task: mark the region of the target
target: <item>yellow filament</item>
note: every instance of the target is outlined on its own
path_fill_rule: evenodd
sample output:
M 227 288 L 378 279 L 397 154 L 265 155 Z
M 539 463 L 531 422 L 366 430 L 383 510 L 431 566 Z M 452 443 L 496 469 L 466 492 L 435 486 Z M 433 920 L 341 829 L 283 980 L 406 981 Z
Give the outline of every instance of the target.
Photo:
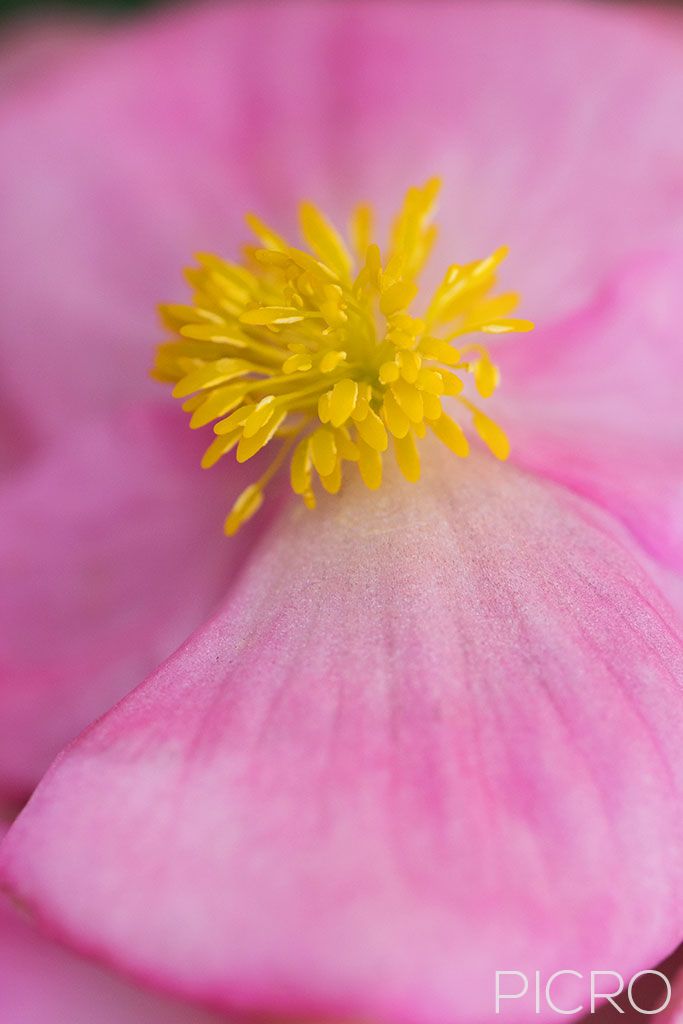
M 173 393 L 191 415 L 190 426 L 196 429 L 214 421 L 215 436 L 201 463 L 207 469 L 231 451 L 243 463 L 278 441 L 278 452 L 262 476 L 243 491 L 226 520 L 225 531 L 231 535 L 261 507 L 266 486 L 288 459 L 291 487 L 308 508 L 316 508 L 316 482 L 333 495 L 342 487 L 346 464 L 355 465 L 368 489 L 381 487 L 384 454 L 390 449 L 405 479 L 414 482 L 421 476 L 417 441 L 430 429 L 455 455 L 465 458 L 471 449 L 464 427 L 450 415 L 460 408 L 472 430 L 499 460 L 509 456 L 509 444 L 503 429 L 463 394 L 469 376 L 480 399 L 490 398 L 501 380 L 488 348 L 467 336 L 532 330 L 533 323 L 509 316 L 519 301 L 514 293 L 492 294 L 506 247 L 477 262 L 451 266 L 420 316 L 411 311 L 418 292 L 417 279 L 431 251 L 436 232 L 431 222 L 440 183 L 434 178 L 421 187 L 410 188 L 391 232 L 390 247 L 384 258 L 373 238 L 373 212 L 366 204 L 357 208 L 351 223 L 352 246 L 311 202 L 300 205 L 300 225 L 308 251 L 294 247 L 253 214 L 246 219 L 258 242 L 247 249 L 244 267 L 210 254 L 198 254 L 198 266 L 185 273 L 193 289 L 192 303 L 161 306 L 161 317 L 171 336 L 159 346 L 153 376 L 173 385 Z

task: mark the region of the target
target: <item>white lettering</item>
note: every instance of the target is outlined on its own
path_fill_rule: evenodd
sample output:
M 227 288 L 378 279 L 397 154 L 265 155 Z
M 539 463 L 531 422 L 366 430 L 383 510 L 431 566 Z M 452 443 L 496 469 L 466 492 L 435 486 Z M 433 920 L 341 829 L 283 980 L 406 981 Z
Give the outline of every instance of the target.
M 500 1003 L 502 999 L 517 999 L 523 997 L 527 993 L 529 985 L 528 979 L 524 973 L 516 970 L 510 971 L 496 971 L 496 996 L 495 1013 L 500 1015 Z M 500 988 L 500 981 L 503 976 L 515 976 L 523 980 L 524 987 L 519 992 L 507 993 L 501 993 Z
M 545 990 L 546 1004 L 555 1012 L 564 1015 L 572 1015 L 577 1014 L 583 1011 L 583 1005 L 581 1004 L 576 1007 L 569 1009 L 562 1009 L 555 1004 L 550 994 L 551 988 L 555 980 L 561 976 L 566 975 L 572 975 L 582 980 L 583 975 L 579 972 L 575 970 L 568 969 L 566 970 L 559 970 L 551 975 L 546 983 Z
M 628 998 L 631 1005 L 637 1012 L 648 1015 L 656 1014 L 661 1012 L 668 1006 L 672 996 L 671 985 L 668 978 L 660 972 L 655 970 L 644 970 L 635 974 L 631 979 L 628 986 Z M 633 998 L 633 986 L 638 979 L 647 975 L 653 975 L 663 980 L 666 991 L 665 1001 L 658 1008 L 649 1010 L 643 1008 L 636 1004 Z
M 623 978 L 618 972 L 610 970 L 605 970 L 601 971 L 591 971 L 591 1006 L 590 1010 L 591 1014 L 596 1013 L 596 999 L 604 998 L 622 1015 L 625 1011 L 615 1002 L 613 997 L 617 996 L 623 992 L 624 986 L 624 982 Z M 596 978 L 608 975 L 618 980 L 619 987 L 615 990 L 611 992 L 605 992 L 597 991 L 595 984 Z

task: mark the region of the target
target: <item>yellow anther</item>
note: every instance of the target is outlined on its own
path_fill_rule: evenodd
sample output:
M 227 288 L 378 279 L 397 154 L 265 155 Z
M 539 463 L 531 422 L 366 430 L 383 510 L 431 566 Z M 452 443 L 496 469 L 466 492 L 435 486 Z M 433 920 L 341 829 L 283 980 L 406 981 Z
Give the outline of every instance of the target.
M 396 361 L 382 363 L 379 369 L 379 380 L 381 384 L 388 384 L 397 381 L 400 375 L 400 367 Z
M 225 522 L 225 533 L 229 536 L 234 535 L 242 525 L 258 511 L 263 502 L 263 492 L 257 484 L 251 484 L 243 491 L 235 503 Z
M 428 392 L 424 392 L 423 397 L 424 419 L 429 420 L 433 420 L 438 419 L 442 412 L 441 403 L 437 395 Z
M 312 368 L 312 361 L 310 356 L 302 353 L 295 353 L 285 360 L 282 369 L 285 374 L 292 374 L 298 372 L 304 372 Z
M 298 444 L 291 459 L 290 468 L 290 479 L 292 490 L 297 494 L 302 495 L 310 490 L 311 480 L 311 466 L 310 449 L 311 441 L 309 437 L 305 437 Z
M 415 387 L 403 380 L 399 380 L 390 386 L 391 392 L 402 410 L 412 422 L 419 423 L 423 418 L 423 400 L 421 392 Z
M 381 419 L 373 409 L 368 408 L 365 418 L 358 422 L 356 426 L 359 436 L 368 445 L 379 452 L 383 452 L 387 449 L 388 443 L 387 433 L 384 424 Z
M 378 489 L 381 485 L 382 481 L 382 458 L 380 452 L 360 439 L 359 446 L 359 469 L 363 481 L 369 489 L 374 490 Z
M 348 461 L 357 462 L 359 458 L 358 446 L 351 439 L 347 430 L 344 428 L 337 431 L 335 435 L 338 454 L 343 459 Z
M 326 374 L 332 373 L 346 358 L 346 352 L 333 350 L 332 351 L 326 352 L 321 359 L 319 366 L 321 373 Z
M 490 333 L 494 334 L 516 332 L 527 332 L 533 330 L 534 326 L 533 322 L 522 319 L 511 318 L 503 319 L 502 318 L 497 321 L 482 324 L 479 329 L 486 333 Z
M 275 399 L 273 395 L 268 395 L 260 401 L 244 423 L 243 431 L 244 437 L 249 438 L 257 434 L 271 419 L 275 413 Z
M 244 429 L 237 448 L 236 458 L 239 463 L 247 461 L 268 444 L 285 418 L 287 412 L 283 411 L 270 417 L 264 425 L 249 437 Z
M 210 391 L 208 395 L 202 394 L 194 398 L 199 398 L 199 402 L 195 404 L 193 409 L 185 409 L 193 412 L 189 425 L 193 429 L 197 429 L 226 414 L 237 407 L 241 402 L 245 392 L 244 385 L 229 384 L 222 387 L 217 387 Z
M 173 390 L 173 396 L 177 398 L 183 397 L 212 387 L 248 373 L 251 367 L 243 360 L 227 358 L 208 363 L 182 377 Z
M 402 438 L 394 437 L 394 449 L 398 465 L 405 478 L 411 482 L 416 482 L 420 476 L 420 461 L 417 446 L 413 436 L 410 432 Z
M 392 390 L 389 390 L 385 393 L 383 407 L 384 418 L 389 430 L 394 437 L 402 438 L 407 434 L 410 428 L 410 421 L 407 415 L 401 408 L 396 399 Z
M 313 433 L 311 440 L 311 453 L 313 465 L 321 477 L 330 475 L 334 470 L 337 460 L 337 453 L 335 437 L 332 431 L 326 428 L 320 428 Z
M 239 431 L 235 431 L 231 434 L 215 437 L 203 455 L 201 462 L 201 467 L 207 469 L 216 464 L 222 456 L 233 450 L 237 445 L 240 439 Z
M 342 481 L 341 461 L 337 461 L 335 464 L 334 470 L 326 476 L 321 476 L 320 479 L 323 487 L 329 494 L 337 494 L 341 487 Z
M 460 361 L 460 352 L 449 344 L 441 339 L 430 337 L 425 337 L 420 344 L 420 350 L 425 357 L 430 358 L 448 366 L 456 366 Z
M 407 307 L 417 295 L 418 289 L 417 285 L 411 281 L 397 281 L 388 288 L 382 295 L 380 299 L 380 309 L 383 314 L 388 317 Z
M 424 391 L 436 396 L 444 394 L 445 390 L 442 372 L 424 367 L 419 369 L 415 382 L 417 387 Z
M 491 451 L 499 460 L 503 461 L 508 458 L 510 451 L 509 441 L 505 433 L 500 426 L 480 411 L 477 410 L 473 412 L 473 425 L 478 434 Z
M 229 416 L 217 423 L 214 429 L 217 435 L 222 435 L 229 434 L 238 427 L 242 427 L 256 407 L 256 403 L 251 403 L 242 406 Z
M 355 252 L 358 258 L 361 262 L 364 260 L 366 252 L 372 241 L 373 217 L 373 212 L 372 207 L 367 204 L 360 204 L 354 212 L 351 224 L 351 233 Z
M 474 364 L 473 371 L 475 383 L 478 391 L 482 398 L 488 398 L 493 394 L 499 382 L 500 376 L 498 369 L 491 361 L 488 357 L 483 357 Z
M 507 458 L 510 446 L 503 430 L 466 395 L 487 399 L 499 384 L 499 372 L 488 349 L 468 337 L 530 330 L 531 322 L 511 316 L 518 301 L 515 293 L 494 294 L 496 271 L 508 251 L 503 246 L 486 259 L 450 266 L 432 298 L 415 316 L 411 308 L 418 295 L 417 277 L 435 240 L 431 219 L 440 183 L 435 178 L 422 187 L 411 188 L 391 231 L 391 244 L 384 260 L 372 237 L 373 211 L 367 206 L 358 207 L 352 222 L 351 246 L 317 208 L 308 202 L 299 207 L 302 233 L 310 252 L 291 245 L 268 225 L 251 215 L 246 219 L 258 242 L 246 249 L 248 268 L 205 252 L 197 256 L 198 265 L 185 274 L 193 289 L 192 302 L 161 307 L 161 317 L 171 335 L 159 346 L 153 376 L 172 385 L 195 429 L 214 421 L 215 436 L 201 463 L 209 468 L 230 452 L 243 463 L 277 440 L 276 455 L 261 478 L 242 492 L 226 521 L 225 532 L 232 534 L 260 508 L 266 486 L 287 460 L 292 488 L 310 510 L 316 507 L 316 487 L 335 495 L 342 487 L 345 472 L 358 472 L 370 490 L 382 486 L 383 456 L 390 446 L 404 478 L 415 482 L 421 473 L 417 442 L 430 430 L 456 455 L 466 457 L 470 446 L 462 425 L 449 415 L 460 408 L 472 430 L 499 460 Z
M 261 220 L 253 214 L 247 214 L 245 219 L 248 225 L 256 236 L 268 250 L 278 250 L 284 252 L 287 250 L 287 244 L 285 240 L 270 228 Z
M 442 415 L 435 420 L 430 422 L 433 431 L 453 453 L 461 457 L 466 457 L 469 453 L 469 445 L 466 437 L 460 425 L 454 421 L 442 411 Z
M 300 219 L 302 234 L 307 243 L 322 263 L 326 264 L 340 279 L 348 279 L 352 266 L 352 259 L 341 236 L 316 206 L 311 203 L 302 203 L 300 209 Z
M 412 384 L 416 382 L 421 368 L 421 359 L 419 354 L 412 350 L 401 350 L 397 355 L 397 362 L 400 368 L 401 375 L 405 381 Z
M 353 419 L 357 423 L 359 423 L 367 417 L 370 407 L 368 398 L 364 395 L 359 395 L 356 405 L 351 415 Z
M 324 424 L 329 423 L 331 418 L 331 408 L 330 404 L 331 400 L 331 392 L 329 391 L 320 396 L 317 409 L 320 422 Z
M 338 427 L 345 422 L 354 410 L 358 396 L 358 383 L 350 378 L 345 378 L 336 383 L 330 394 L 330 419 L 333 426 Z

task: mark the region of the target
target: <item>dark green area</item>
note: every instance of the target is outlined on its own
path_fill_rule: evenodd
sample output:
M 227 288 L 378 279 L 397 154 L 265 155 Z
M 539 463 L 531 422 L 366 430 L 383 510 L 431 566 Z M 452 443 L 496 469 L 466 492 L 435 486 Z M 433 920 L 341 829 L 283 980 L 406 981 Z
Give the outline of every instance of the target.
M 83 11 L 95 13 L 120 13 L 159 4 L 160 0 L 0 0 L 0 19 L 16 15 L 34 15 L 44 12 L 67 11 Z M 683 6 L 683 0 L 629 0 L 633 3 L 648 3 L 652 6 Z M 326 0 L 319 0 L 322 4 Z
M 83 11 L 111 13 L 124 12 L 152 5 L 146 0 L 61 0 L 61 2 L 49 2 L 49 0 L 0 0 L 0 17 L 4 18 L 16 15 L 28 16 L 45 12 L 76 11 Z

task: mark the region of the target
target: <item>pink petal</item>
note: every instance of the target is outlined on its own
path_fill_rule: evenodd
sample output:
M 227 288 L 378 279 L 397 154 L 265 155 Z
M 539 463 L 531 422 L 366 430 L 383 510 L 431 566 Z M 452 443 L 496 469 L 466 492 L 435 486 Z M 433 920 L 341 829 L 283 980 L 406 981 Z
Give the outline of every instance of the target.
M 395 481 L 373 496 L 353 489 L 314 515 L 294 506 L 249 560 L 228 603 L 167 664 L 66 751 L 46 777 L 5 843 L 2 876 L 39 917 L 79 947 L 166 988 L 231 1009 L 437 1024 L 491 1019 L 495 969 L 587 969 L 599 962 L 626 972 L 656 962 L 680 940 L 683 872 L 679 819 L 683 784 L 681 624 L 653 586 L 624 530 L 579 497 L 478 456 L 465 464 L 432 449 L 421 490 Z M 533 1010 L 511 1003 L 508 1019 L 527 1022 Z M 580 985 L 565 998 L 586 996 Z
M 672 1001 L 666 1012 L 666 1016 L 658 1017 L 662 1024 L 683 1024 L 683 972 L 679 971 L 674 980 Z
M 100 968 L 93 967 L 38 935 L 5 898 L 0 898 L 0 1019 L 3 1024 L 93 1024 L 95 1011 L 97 1024 L 218 1024 L 221 1018 L 142 991 Z M 0 823 L 0 839 L 4 834 L 4 826 Z
M 230 545 L 222 535 L 221 524 L 230 503 L 247 481 L 237 468 L 203 473 L 199 466 L 200 453 L 207 440 L 189 432 L 180 409 L 148 407 L 84 423 L 0 489 L 0 564 L 3 584 L 0 590 L 0 792 L 26 795 L 63 744 L 139 682 L 205 618 L 253 541 L 253 533 L 240 544 Z
M 624 992 L 615 1000 L 621 1011 L 607 1001 L 601 1001 L 601 1007 L 596 1013 L 585 1018 L 585 1024 L 641 1024 L 647 1016 L 647 1011 L 661 1011 L 652 1017 L 663 1024 L 680 1024 L 683 1020 L 681 1013 L 683 990 L 683 977 L 680 973 L 683 962 L 683 945 L 665 961 L 655 966 L 644 968 L 642 972 L 624 978 Z M 603 990 L 614 990 L 617 986 L 617 979 L 604 977 L 597 980 L 606 984 Z M 669 1005 L 665 1005 L 671 990 Z M 669 982 L 669 989 L 664 978 Z
M 567 319 L 497 346 L 496 356 L 504 374 L 499 417 L 511 437 L 514 458 L 531 471 L 545 475 L 600 503 L 622 521 L 651 555 L 679 573 L 683 568 L 683 406 L 677 382 L 683 378 L 682 306 L 683 250 L 636 259 L 623 268 L 589 305 Z
M 253 206 L 286 228 L 298 197 L 309 194 L 343 218 L 359 197 L 379 201 L 385 215 L 409 184 L 437 172 L 445 177 L 441 260 L 472 259 L 507 241 L 515 253 L 509 274 L 536 316 L 556 314 L 584 296 L 622 254 L 680 236 L 683 219 L 679 96 L 683 87 L 683 34 L 637 10 L 590 4 L 505 2 L 419 3 L 419 16 L 401 4 L 296 3 L 276 6 L 209 4 L 145 19 L 74 60 L 72 71 L 52 88 L 0 108 L 0 213 L 5 241 L 0 274 L 8 284 L 3 304 L 3 379 L 27 402 L 39 438 L 63 420 L 65 402 L 74 415 L 145 391 L 151 343 L 157 338 L 154 304 L 181 293 L 179 271 L 198 247 L 234 253 L 243 237 L 242 213 Z
M 54 76 L 61 73 L 92 47 L 97 35 L 98 23 L 89 16 L 77 17 L 63 13 L 58 15 L 41 12 L 40 16 L 30 15 L 22 20 L 3 24 L 3 32 L 0 38 L 0 80 L 3 102 L 30 89 L 48 89 L 54 86 Z

